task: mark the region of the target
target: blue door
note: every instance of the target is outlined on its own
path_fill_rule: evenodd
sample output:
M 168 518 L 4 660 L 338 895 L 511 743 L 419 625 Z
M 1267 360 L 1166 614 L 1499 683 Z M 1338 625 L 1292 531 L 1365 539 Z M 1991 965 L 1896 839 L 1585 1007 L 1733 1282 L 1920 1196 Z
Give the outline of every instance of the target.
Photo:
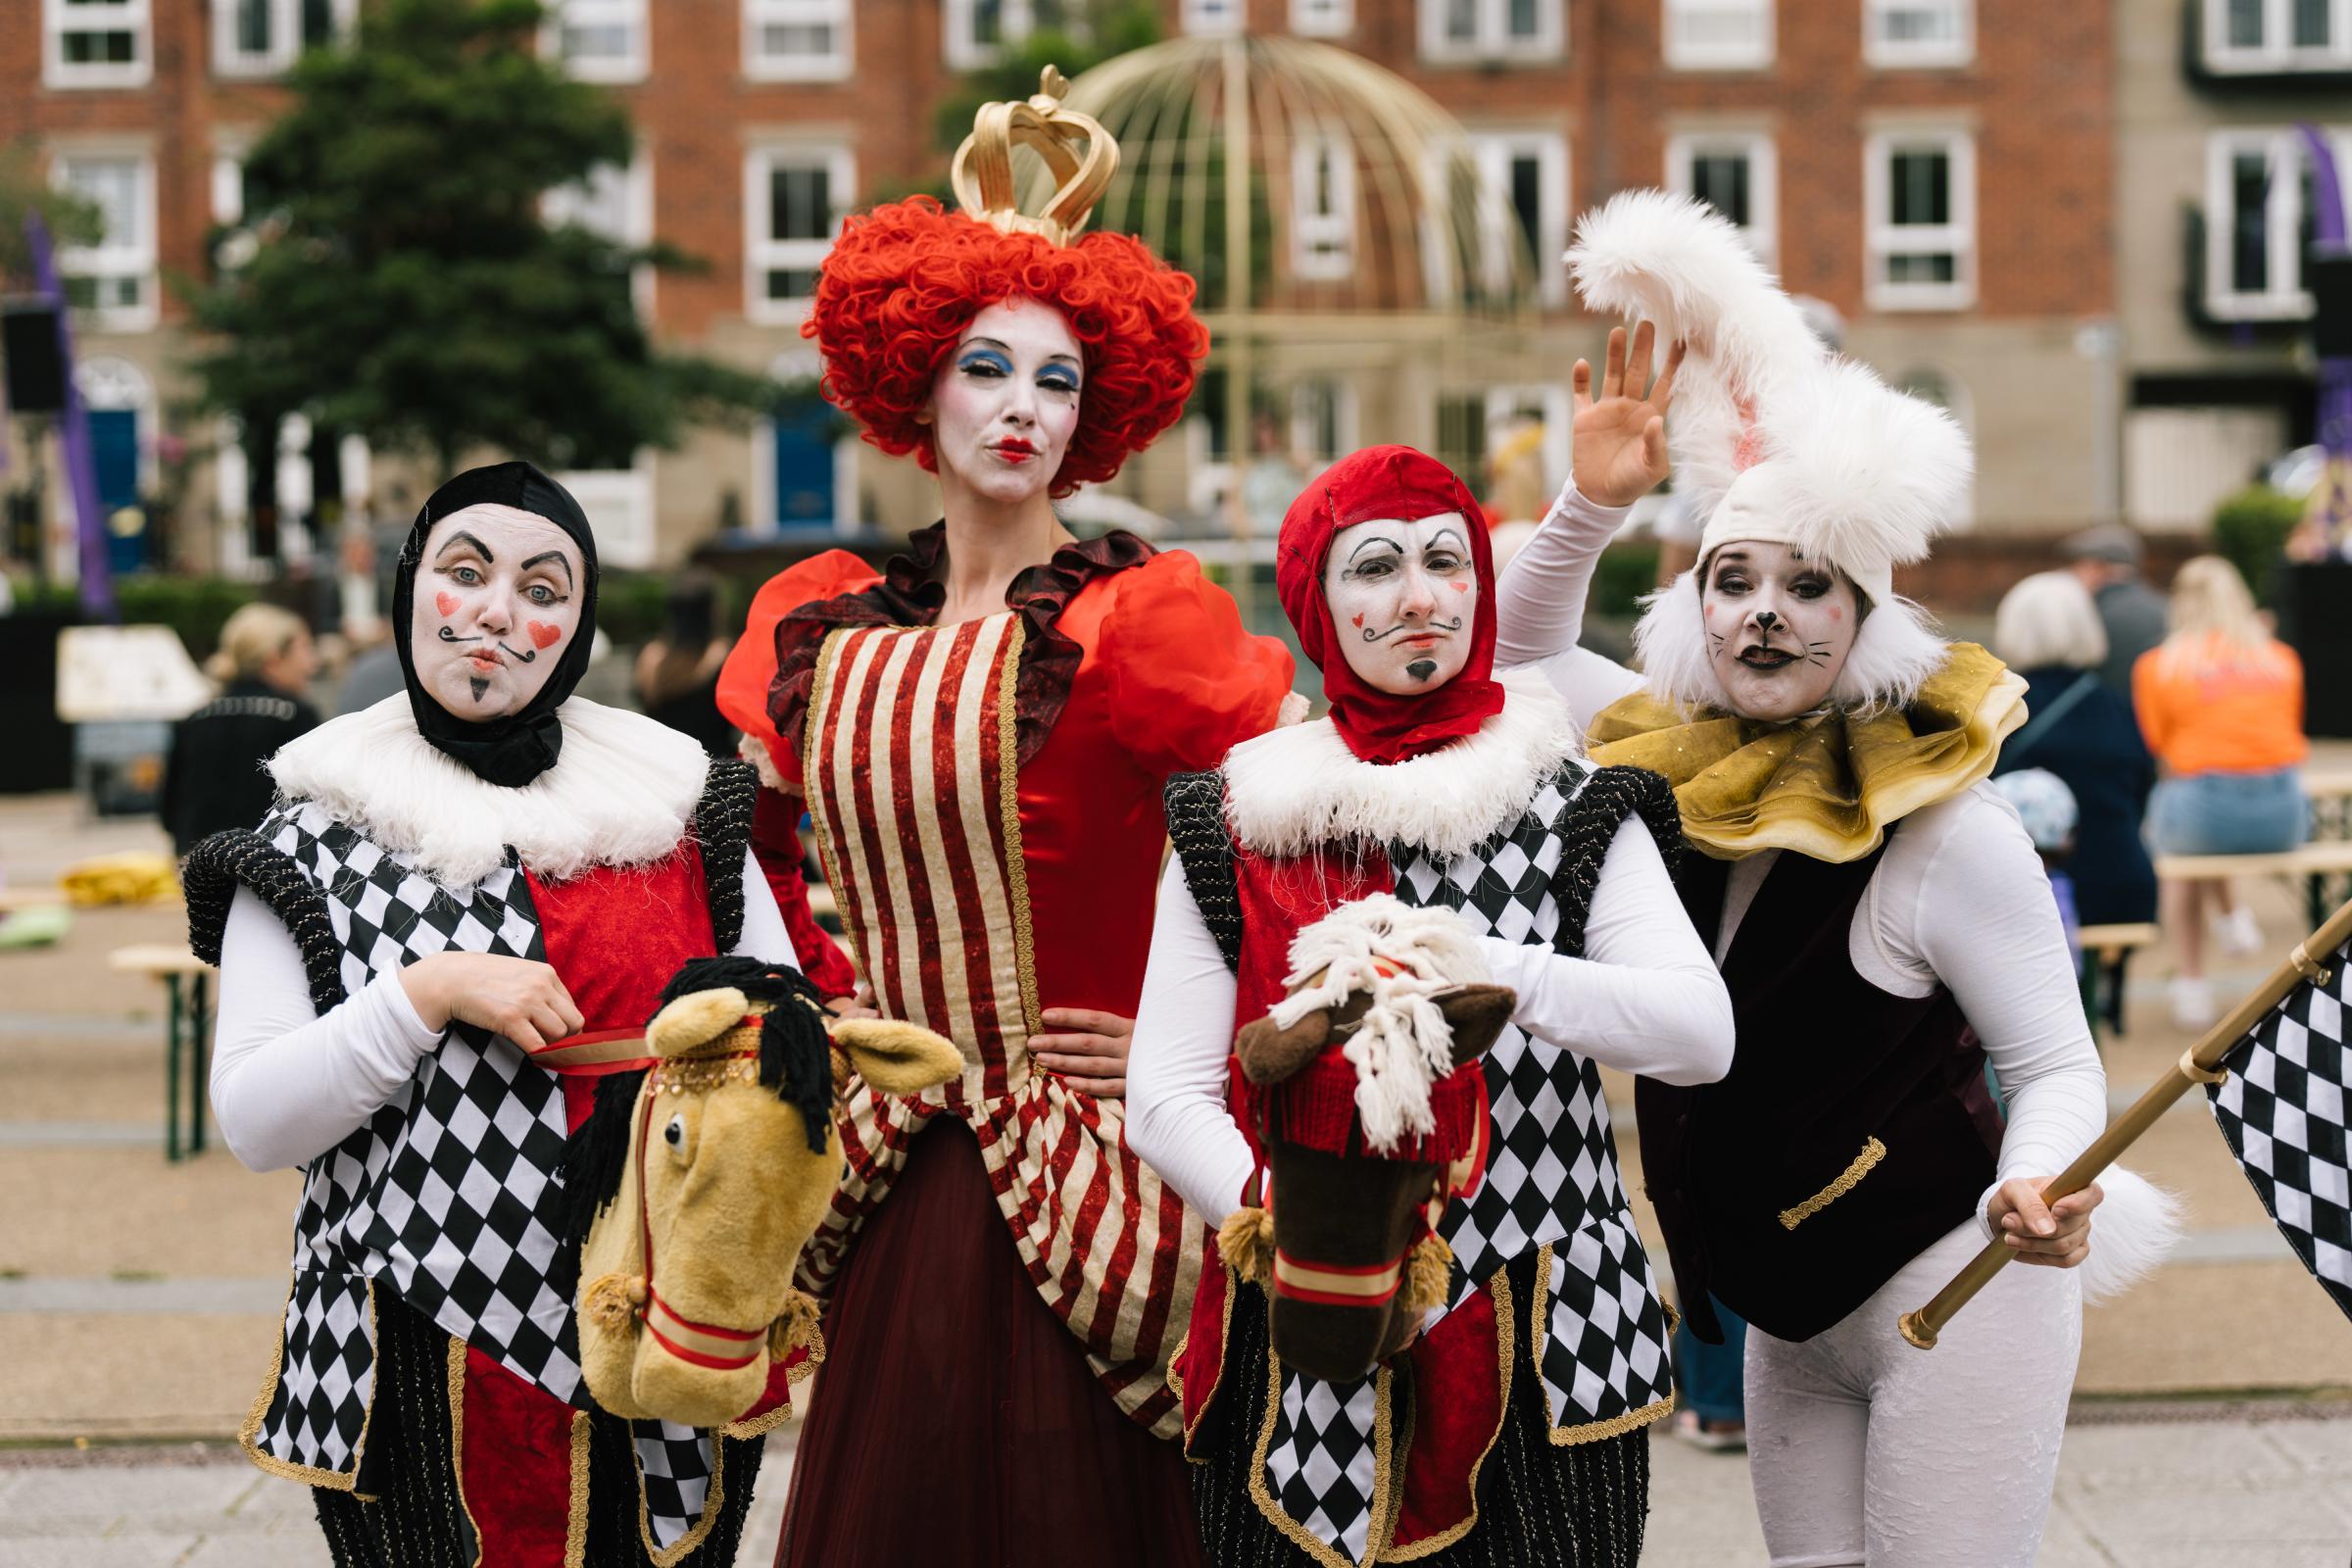
M 834 441 L 837 417 L 828 406 L 810 399 L 807 408 L 778 415 L 772 422 L 777 528 L 781 531 L 834 531 L 837 515 Z
M 144 514 L 138 510 L 139 490 L 138 415 L 132 410 L 92 411 L 87 416 L 101 512 L 106 521 L 111 571 L 119 574 L 139 570 L 145 565 L 148 552 Z

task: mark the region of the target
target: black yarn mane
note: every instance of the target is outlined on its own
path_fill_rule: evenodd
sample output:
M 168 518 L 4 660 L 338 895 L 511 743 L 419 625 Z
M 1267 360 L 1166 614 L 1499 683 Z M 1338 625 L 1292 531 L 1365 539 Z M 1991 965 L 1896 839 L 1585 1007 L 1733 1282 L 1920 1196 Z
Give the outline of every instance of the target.
M 725 988 L 741 990 L 749 1001 L 771 1004 L 760 1029 L 759 1082 L 801 1110 L 810 1152 L 823 1152 L 835 1104 L 830 1050 L 818 992 L 797 970 L 771 966 L 756 958 L 722 956 L 689 960 L 661 992 L 659 1006 L 697 992 Z M 564 1190 L 560 1241 L 576 1253 L 597 1217 L 615 1200 L 630 1153 L 630 1132 L 635 1103 L 647 1074 L 642 1070 L 609 1075 L 599 1082 L 592 1113 L 568 1139 L 564 1162 Z

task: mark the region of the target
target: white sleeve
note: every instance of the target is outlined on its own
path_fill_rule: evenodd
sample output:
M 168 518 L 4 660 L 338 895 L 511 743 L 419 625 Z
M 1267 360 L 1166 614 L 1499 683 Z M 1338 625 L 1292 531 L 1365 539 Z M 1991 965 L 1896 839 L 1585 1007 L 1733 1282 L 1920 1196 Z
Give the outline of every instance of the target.
M 1130 1148 L 1214 1227 L 1238 1208 L 1255 1161 L 1226 1101 L 1228 1063 L 1232 1048 L 1237 985 L 1198 909 L 1177 858 L 1171 855 L 1161 878 L 1146 974 L 1129 1054 L 1126 1084 L 1126 1136 Z
M 233 896 L 222 938 L 220 997 L 210 1087 L 215 1119 L 232 1152 L 250 1169 L 267 1170 L 302 1165 L 325 1152 L 363 1124 L 409 1081 L 418 1061 L 442 1037 L 423 1025 L 395 972 L 387 970 L 322 1016 L 316 1012 L 295 940 L 259 898 L 240 886 Z
M 753 957 L 780 967 L 801 968 L 774 894 L 752 850 L 747 847 L 744 853 L 743 883 L 746 908 L 740 939 L 728 956 Z
M 1898 882 L 1879 904 L 1874 924 L 1890 959 L 1930 971 L 1951 991 L 1987 1054 L 2008 1105 L 1996 1181 L 2055 1175 L 2080 1154 L 2106 1125 L 2106 1080 L 2082 1004 L 2074 963 L 2045 869 L 2011 808 L 1982 787 L 1935 808 L 1933 853 L 1919 858 L 1916 889 Z M 1990 1188 L 1977 1205 L 1981 1223 Z
M 1538 661 L 1531 667 L 1539 670 L 1568 706 L 1581 736 L 1592 717 L 1621 698 L 1643 687 L 1642 675 L 1593 651 L 1580 646 L 1571 646 Z
M 1502 666 L 1535 662 L 1574 646 L 1579 639 L 1591 580 L 1599 555 L 1623 524 L 1629 509 L 1603 507 L 1583 497 L 1571 479 L 1535 532 L 1503 570 L 1496 584 L 1497 629 L 1494 663 Z
M 1495 980 L 1518 992 L 1513 1020 L 1527 1034 L 1618 1069 L 1681 1086 L 1714 1082 L 1730 1071 L 1734 1048 L 1734 1009 L 1721 976 L 1682 906 L 1655 843 L 1638 817 L 1622 823 L 1603 860 L 1587 924 L 1586 958 L 1564 957 L 1549 948 L 1490 937 L 1482 943 Z

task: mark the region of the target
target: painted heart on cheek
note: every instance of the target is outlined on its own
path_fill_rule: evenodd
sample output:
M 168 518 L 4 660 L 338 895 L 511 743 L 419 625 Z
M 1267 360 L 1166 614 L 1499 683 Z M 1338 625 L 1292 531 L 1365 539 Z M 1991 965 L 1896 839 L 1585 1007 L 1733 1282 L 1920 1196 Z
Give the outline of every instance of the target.
M 443 617 L 454 616 L 462 602 L 458 596 L 445 592 L 435 592 L 435 607 Z
M 559 640 L 563 634 L 562 627 L 535 621 L 526 622 L 526 628 L 531 640 L 536 648 L 544 650 Z
M 1365 621 L 1365 616 L 1361 613 L 1356 613 L 1351 617 L 1352 623 L 1356 628 L 1361 629 Z

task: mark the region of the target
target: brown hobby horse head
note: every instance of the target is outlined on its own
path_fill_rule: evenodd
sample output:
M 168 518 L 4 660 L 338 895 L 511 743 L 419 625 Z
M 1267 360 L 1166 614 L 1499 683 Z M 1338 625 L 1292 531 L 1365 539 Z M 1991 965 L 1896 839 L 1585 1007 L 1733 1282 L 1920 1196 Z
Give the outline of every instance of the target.
M 1452 1254 L 1434 1229 L 1448 1199 L 1477 1185 L 1488 1137 L 1483 1056 L 1509 1018 L 1516 1000 L 1511 990 L 1487 983 L 1467 927 L 1449 911 L 1411 908 L 1384 894 L 1347 906 L 1301 933 L 1292 950 L 1291 995 L 1267 1015 L 1241 1029 L 1236 1045 L 1263 1163 L 1259 1207 L 1241 1209 L 1219 1230 L 1220 1254 L 1243 1276 L 1268 1290 L 1272 1348 L 1287 1365 L 1330 1382 L 1357 1379 L 1409 1343 L 1425 1311 L 1445 1299 Z

